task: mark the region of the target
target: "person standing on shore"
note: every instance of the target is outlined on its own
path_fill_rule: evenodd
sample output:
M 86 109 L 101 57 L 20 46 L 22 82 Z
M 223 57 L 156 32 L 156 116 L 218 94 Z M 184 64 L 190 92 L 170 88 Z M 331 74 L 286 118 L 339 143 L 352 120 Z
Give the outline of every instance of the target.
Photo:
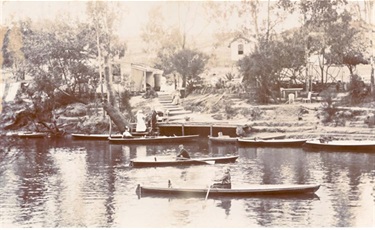
M 153 107 L 151 118 L 151 124 L 152 132 L 156 132 L 157 126 L 156 128 L 157 124 L 157 113 L 155 109 Z
M 136 132 L 142 132 L 146 131 L 147 128 L 145 122 L 145 115 L 144 115 L 142 110 L 139 110 L 136 115 L 137 122 L 136 127 Z

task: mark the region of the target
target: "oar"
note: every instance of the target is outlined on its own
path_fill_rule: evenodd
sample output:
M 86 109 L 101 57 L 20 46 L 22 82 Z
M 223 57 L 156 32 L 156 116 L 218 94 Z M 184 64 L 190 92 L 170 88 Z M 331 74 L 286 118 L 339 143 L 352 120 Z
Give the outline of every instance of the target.
M 204 204 L 203 203 L 203 208 L 205 208 L 207 199 L 208 199 L 209 194 L 211 186 L 209 186 L 207 190 L 207 191 Z
M 207 192 L 205 199 L 205 202 L 207 200 L 210 190 L 211 186 L 209 186 Z
M 215 164 L 215 161 L 213 160 L 209 161 L 197 160 L 193 160 L 196 161 L 211 165 Z
M 215 160 L 206 161 L 202 160 L 188 159 L 187 160 L 193 161 L 200 162 L 204 164 L 214 165 L 215 164 Z

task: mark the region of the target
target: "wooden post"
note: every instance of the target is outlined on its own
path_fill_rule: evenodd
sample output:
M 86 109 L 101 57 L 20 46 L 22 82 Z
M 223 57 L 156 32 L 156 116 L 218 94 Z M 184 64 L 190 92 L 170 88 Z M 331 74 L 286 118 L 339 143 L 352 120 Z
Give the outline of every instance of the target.
M 213 134 L 213 127 L 214 126 L 210 125 L 210 135 L 212 138 Z
M 184 136 L 184 124 L 182 124 L 182 136 Z

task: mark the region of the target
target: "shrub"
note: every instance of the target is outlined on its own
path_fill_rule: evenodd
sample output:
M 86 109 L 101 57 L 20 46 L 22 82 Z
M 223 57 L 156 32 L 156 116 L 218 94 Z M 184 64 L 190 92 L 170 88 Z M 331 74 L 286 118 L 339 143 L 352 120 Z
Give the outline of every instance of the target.
M 257 120 L 260 119 L 263 113 L 263 111 L 257 107 L 252 107 L 254 108 L 246 108 L 242 109 L 240 113 L 245 117 L 250 117 L 252 121 L 253 120 Z
M 351 104 L 355 105 L 363 101 L 365 97 L 369 94 L 370 90 L 368 88 L 362 80 L 360 76 L 356 75 L 352 75 L 351 78 L 349 86 L 349 92 Z
M 333 98 L 334 93 L 328 91 L 322 94 L 321 94 L 323 99 L 322 108 L 322 114 L 323 118 L 322 121 L 325 125 L 326 124 L 333 121 L 338 111 L 334 103 Z
M 227 119 L 229 119 L 233 118 L 236 114 L 236 109 L 233 108 L 231 104 L 227 103 L 225 103 L 224 111 L 225 111 Z

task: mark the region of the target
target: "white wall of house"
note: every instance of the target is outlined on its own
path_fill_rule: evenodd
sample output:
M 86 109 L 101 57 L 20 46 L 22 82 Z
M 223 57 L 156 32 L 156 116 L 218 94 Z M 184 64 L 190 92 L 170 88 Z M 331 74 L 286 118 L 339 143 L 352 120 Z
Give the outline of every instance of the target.
M 160 84 L 160 78 L 162 74 L 162 71 L 160 70 L 145 66 L 142 65 L 132 64 L 131 67 L 130 81 L 132 82 L 132 90 L 135 91 L 145 91 L 146 89 L 146 85 L 149 84 L 152 88 L 156 88 L 155 87 L 160 89 L 161 85 Z
M 255 42 L 253 42 L 250 40 L 243 38 L 239 38 L 235 40 L 233 40 L 230 44 L 231 56 L 231 60 L 233 61 L 237 61 L 247 55 L 255 49 Z

